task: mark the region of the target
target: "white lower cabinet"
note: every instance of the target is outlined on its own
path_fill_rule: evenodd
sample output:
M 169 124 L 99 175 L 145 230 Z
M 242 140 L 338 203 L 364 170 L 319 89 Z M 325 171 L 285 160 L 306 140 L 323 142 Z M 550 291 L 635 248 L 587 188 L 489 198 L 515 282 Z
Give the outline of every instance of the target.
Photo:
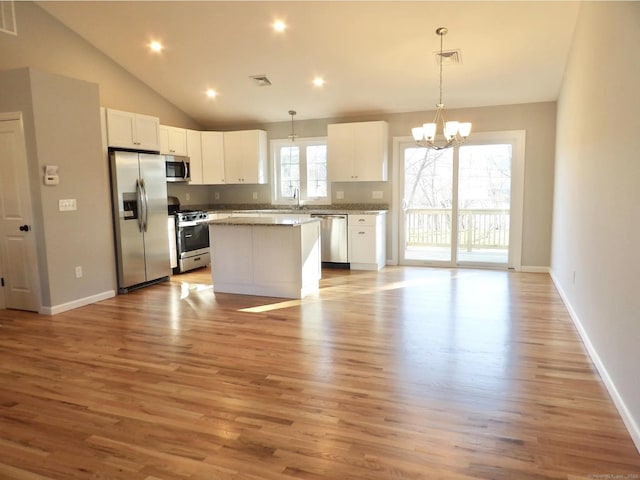
M 383 212 L 376 214 L 354 215 L 348 214 L 348 259 L 350 264 L 350 268 L 356 270 L 378 270 L 384 267 L 386 260 L 386 250 L 385 245 L 386 231 L 385 227 L 386 223 L 386 216 Z

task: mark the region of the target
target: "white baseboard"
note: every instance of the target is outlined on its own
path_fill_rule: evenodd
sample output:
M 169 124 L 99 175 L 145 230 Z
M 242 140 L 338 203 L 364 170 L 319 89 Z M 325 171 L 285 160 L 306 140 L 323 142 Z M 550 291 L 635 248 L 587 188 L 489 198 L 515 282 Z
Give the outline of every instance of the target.
M 544 266 L 521 266 L 520 269 L 521 272 L 532 273 L 549 273 L 550 271 L 550 267 Z
M 115 296 L 115 290 L 110 290 L 101 293 L 62 304 L 50 307 L 42 307 L 39 312 L 40 314 L 49 315 L 55 315 L 70 310 L 101 301 Z
M 549 270 L 553 282 L 560 295 L 581 338 L 586 348 L 589 355 L 600 375 L 610 396 L 612 399 L 639 453 L 640 453 L 640 429 L 636 421 L 628 409 L 624 400 L 618 391 L 609 374 L 605 366 L 592 343 L 577 314 L 573 308 L 558 279 L 554 274 L 553 270 Z

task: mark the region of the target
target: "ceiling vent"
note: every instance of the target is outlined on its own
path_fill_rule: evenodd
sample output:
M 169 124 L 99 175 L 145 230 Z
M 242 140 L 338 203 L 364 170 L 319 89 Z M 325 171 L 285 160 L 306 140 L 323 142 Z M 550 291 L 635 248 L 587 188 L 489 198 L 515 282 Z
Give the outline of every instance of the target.
M 7 34 L 17 35 L 17 29 L 14 4 L 13 0 L 0 0 L 0 32 L 9 33 Z
M 440 56 L 442 56 L 442 66 L 454 65 L 458 65 L 462 64 L 461 53 L 459 49 L 455 49 L 457 50 L 452 50 L 442 51 L 442 53 L 438 52 L 434 52 L 436 65 L 440 65 Z
M 267 86 L 271 86 L 272 84 L 268 77 L 265 75 L 256 75 L 250 77 L 257 85 L 258 86 L 263 87 Z

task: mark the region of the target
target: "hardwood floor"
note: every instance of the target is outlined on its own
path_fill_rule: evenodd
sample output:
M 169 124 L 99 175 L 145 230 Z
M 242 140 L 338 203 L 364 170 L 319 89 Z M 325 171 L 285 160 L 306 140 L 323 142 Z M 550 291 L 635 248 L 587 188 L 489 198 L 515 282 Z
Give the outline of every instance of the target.
M 380 272 L 324 270 L 320 294 L 297 301 L 212 293 L 209 269 L 174 277 L 171 281 L 51 317 L 13 311 L 0 311 L 0 479 L 274 479 L 455 479 L 640 479 L 640 457 L 584 349 L 564 307 L 547 275 L 494 271 L 388 267 Z

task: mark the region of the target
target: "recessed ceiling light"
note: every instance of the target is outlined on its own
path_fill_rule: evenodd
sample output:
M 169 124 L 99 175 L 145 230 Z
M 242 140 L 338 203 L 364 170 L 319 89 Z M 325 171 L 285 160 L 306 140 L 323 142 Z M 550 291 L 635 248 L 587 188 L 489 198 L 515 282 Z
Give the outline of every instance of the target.
M 149 46 L 151 50 L 155 52 L 159 52 L 163 50 L 164 47 L 163 46 L 160 42 L 156 41 L 152 41 Z
M 325 80 L 323 78 L 319 77 L 315 77 L 313 80 L 313 85 L 317 87 L 321 87 L 325 84 Z
M 273 24 L 273 29 L 277 32 L 283 32 L 286 28 L 286 24 L 281 20 L 275 20 Z
M 208 97 L 213 98 L 217 96 L 217 92 L 215 90 L 211 89 L 207 89 L 206 94 Z

